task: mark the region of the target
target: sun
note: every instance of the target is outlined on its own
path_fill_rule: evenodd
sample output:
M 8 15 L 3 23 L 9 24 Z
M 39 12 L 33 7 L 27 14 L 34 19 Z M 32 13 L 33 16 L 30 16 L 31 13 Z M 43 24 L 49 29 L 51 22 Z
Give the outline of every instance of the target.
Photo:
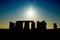
M 34 12 L 33 8 L 29 8 L 27 11 L 28 18 L 29 17 L 33 17 L 34 16 Z
M 25 10 L 25 15 L 24 13 L 25 17 L 24 16 L 25 20 L 36 20 L 37 19 L 36 16 L 37 16 L 36 12 L 37 14 L 36 9 L 32 6 L 28 6 Z

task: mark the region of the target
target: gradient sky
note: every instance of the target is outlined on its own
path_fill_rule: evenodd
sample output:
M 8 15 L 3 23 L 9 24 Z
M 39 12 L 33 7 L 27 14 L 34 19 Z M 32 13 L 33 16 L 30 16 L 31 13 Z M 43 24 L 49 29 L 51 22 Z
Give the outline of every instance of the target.
M 53 23 L 57 23 L 59 29 L 60 27 L 60 1 L 58 0 L 0 0 L 0 28 L 8 28 L 9 27 L 9 23 L 10 21 L 15 22 L 19 20 L 30 20 L 31 19 L 37 21 L 37 20 L 41 21 L 45 20 L 47 23 L 47 28 L 53 28 Z M 31 18 L 27 16 L 26 10 L 30 9 L 29 8 L 29 7 L 33 8 L 34 11 L 35 9 L 35 13 L 33 17 Z

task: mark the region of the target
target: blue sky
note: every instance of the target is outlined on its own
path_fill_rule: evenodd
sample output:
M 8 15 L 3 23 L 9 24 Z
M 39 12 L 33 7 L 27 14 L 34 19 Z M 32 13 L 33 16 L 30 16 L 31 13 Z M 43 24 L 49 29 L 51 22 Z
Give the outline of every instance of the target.
M 0 0 L 0 24 L 1 26 L 0 27 L 2 28 L 3 27 L 2 25 L 6 25 L 9 24 L 10 21 L 16 21 L 22 19 L 22 14 L 24 14 L 24 13 L 21 13 L 23 11 L 24 12 L 24 9 L 31 5 L 39 12 L 35 14 L 39 14 L 35 16 L 39 16 L 37 17 L 38 19 L 36 19 L 40 21 L 40 20 L 46 20 L 48 23 L 52 24 L 52 23 L 56 22 L 58 25 L 60 24 L 60 0 Z M 19 14 L 18 12 L 20 12 Z M 41 11 L 42 11 L 42 14 Z M 26 15 L 28 15 L 26 14 Z M 24 18 L 24 17 L 23 17 Z M 25 19 L 24 19 L 25 20 Z M 5 27 L 4 28 L 5 28 Z

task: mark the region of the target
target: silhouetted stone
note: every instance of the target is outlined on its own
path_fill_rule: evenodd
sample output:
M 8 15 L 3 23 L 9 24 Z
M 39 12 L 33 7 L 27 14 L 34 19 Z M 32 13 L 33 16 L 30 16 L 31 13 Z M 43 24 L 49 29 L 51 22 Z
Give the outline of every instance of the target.
M 41 22 L 37 21 L 37 30 L 40 31 L 45 31 L 46 29 L 46 22 L 44 21 Z
M 44 21 L 42 21 L 42 27 L 41 28 L 44 32 L 46 29 L 46 25 L 48 24 Z
M 28 32 L 29 28 L 29 21 L 25 21 L 25 25 L 24 30 L 27 30 Z
M 32 30 L 35 30 L 35 22 L 32 22 L 31 27 Z
M 9 27 L 10 31 L 14 31 L 14 23 L 10 22 L 9 25 Z
M 23 27 L 23 21 L 17 21 L 16 24 L 15 30 L 18 31 L 22 31 Z
M 54 23 L 54 29 L 57 29 L 57 25 L 58 24 Z
M 41 31 L 41 22 L 37 21 L 37 30 L 40 31 Z

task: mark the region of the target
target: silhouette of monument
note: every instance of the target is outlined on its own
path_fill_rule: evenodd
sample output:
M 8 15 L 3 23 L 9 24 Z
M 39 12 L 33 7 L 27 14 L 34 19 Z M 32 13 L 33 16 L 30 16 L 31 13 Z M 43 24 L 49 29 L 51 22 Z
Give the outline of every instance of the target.
M 15 31 L 22 31 L 23 27 L 23 21 L 18 21 L 16 22 Z
M 46 29 L 46 22 L 44 21 L 41 22 L 37 21 L 37 30 L 40 31 L 45 31 Z
M 38 20 L 37 22 L 37 30 L 40 31 L 41 29 L 41 24 Z
M 54 29 L 57 29 L 57 25 L 58 24 L 54 23 Z
M 8 34 L 10 33 L 11 34 L 12 31 L 12 35 L 14 36 L 14 35 L 16 35 L 15 33 L 17 33 L 17 36 L 21 37 L 19 39 L 20 39 L 22 38 L 25 39 L 26 38 L 26 39 L 29 38 L 30 39 L 33 38 L 33 37 L 36 38 L 37 37 L 37 40 L 38 38 L 40 39 L 40 36 L 43 37 L 42 35 L 44 35 L 45 38 L 46 34 L 44 34 L 45 32 L 49 34 L 50 32 L 53 32 L 51 34 L 56 35 L 54 33 L 59 33 L 60 34 L 60 29 L 57 29 L 57 24 L 56 23 L 54 23 L 54 29 L 46 29 L 46 25 L 48 24 L 45 21 L 39 22 L 39 21 L 37 21 L 37 29 L 35 29 L 35 22 L 34 21 L 16 21 L 16 23 L 13 23 L 13 22 L 9 22 L 9 28 L 10 30 L 2 30 L 0 29 L 0 33 L 5 33 L 4 35 L 6 35 L 6 32 Z M 29 26 L 30 24 L 29 23 L 31 23 L 31 30 L 29 30 Z M 23 23 L 24 23 L 24 29 L 23 29 Z M 50 35 L 48 35 L 49 37 Z M 42 33 L 43 33 L 43 34 Z M 8 35 L 9 36 L 9 35 Z M 39 36 L 39 37 L 38 37 Z
M 10 31 L 14 31 L 14 23 L 10 22 L 9 27 Z
M 48 24 L 44 21 L 42 21 L 42 30 L 46 30 L 46 26 Z
M 9 25 L 9 30 L 12 31 L 17 32 L 21 32 L 26 31 L 24 32 L 33 31 L 31 32 L 35 31 L 35 33 L 37 29 L 37 33 L 38 32 L 42 32 L 51 31 L 53 30 L 47 30 L 46 27 L 47 23 L 44 21 L 41 22 L 37 21 L 37 28 L 36 30 L 35 27 L 35 22 L 33 21 L 16 21 L 16 23 L 14 23 L 10 22 Z M 57 30 L 60 30 L 60 29 L 57 29 L 57 25 L 58 24 L 54 23 L 54 27 L 53 31 L 58 32 L 56 31 L 60 32 Z M 23 27 L 23 22 L 25 24 L 24 26 L 24 30 Z M 31 27 L 31 30 L 28 28 Z M 31 26 L 30 24 L 31 22 Z
M 16 21 L 16 23 L 14 23 L 10 22 L 10 29 L 15 31 L 20 32 L 24 30 L 25 31 L 29 31 L 29 28 L 30 24 L 28 23 L 33 23 L 31 24 L 32 30 L 35 29 L 35 23 L 32 21 Z M 23 30 L 23 23 L 25 23 L 24 28 Z
M 31 30 L 35 29 L 35 23 L 32 21 L 24 21 L 25 23 L 24 29 L 25 31 L 29 31 L 29 27 L 31 26 L 31 29 Z M 31 23 L 31 25 L 29 24 Z
M 25 21 L 25 23 L 24 30 L 28 31 L 29 29 L 29 21 Z
M 31 30 L 35 30 L 35 22 L 32 21 Z

